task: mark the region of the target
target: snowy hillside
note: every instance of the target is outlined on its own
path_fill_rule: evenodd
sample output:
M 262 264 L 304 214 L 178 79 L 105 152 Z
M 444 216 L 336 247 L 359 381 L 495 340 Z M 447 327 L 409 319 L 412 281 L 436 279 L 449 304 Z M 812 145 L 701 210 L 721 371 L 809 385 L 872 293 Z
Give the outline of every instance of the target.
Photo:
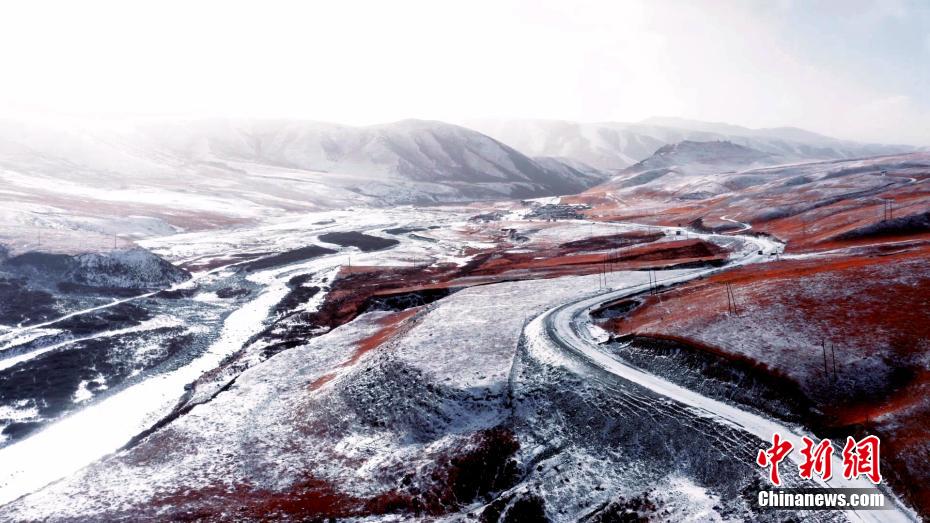
M 73 252 L 112 244 L 114 236 L 142 237 L 243 223 L 291 212 L 363 205 L 426 204 L 535 197 L 576 193 L 599 183 L 604 177 L 592 168 L 551 159 L 534 160 L 478 132 L 440 122 L 409 120 L 366 128 L 302 121 L 216 119 L 191 121 L 105 122 L 0 122 L 0 208 L 0 242 L 19 252 L 51 244 Z M 75 239 L 74 230 L 86 233 L 76 245 L 63 245 Z
M 729 165 L 749 165 L 753 163 L 771 161 L 772 155 L 727 141 L 698 142 L 687 140 L 677 143 L 665 145 L 657 150 L 654 155 L 630 167 L 627 171 L 664 167 L 669 168 L 679 166 L 685 168 L 706 165 L 722 166 Z
M 198 170 L 224 169 L 238 173 L 237 179 L 272 170 L 306 172 L 302 175 L 314 180 L 321 173 L 347 175 L 345 181 L 326 179 L 335 186 L 393 201 L 419 200 L 456 201 L 493 197 L 550 195 L 576 191 L 590 186 L 599 179 L 593 169 L 583 172 L 564 166 L 543 165 L 486 136 L 464 128 L 436 121 L 408 120 L 363 128 L 315 122 L 276 120 L 218 120 L 166 121 L 98 127 L 48 127 L 9 122 L 0 123 L 0 166 L 26 174 L 43 174 L 75 180 L 77 171 L 101 184 L 131 183 L 176 174 L 181 170 L 197 176 Z M 422 187 L 410 187 L 411 193 L 372 190 L 351 177 L 379 185 L 391 181 L 427 184 Z
M 604 170 L 617 171 L 647 158 L 663 145 L 685 141 L 728 141 L 779 157 L 786 161 L 823 160 L 871 156 L 912 151 L 914 147 L 893 145 L 868 144 L 839 140 L 796 128 L 753 129 L 732 125 L 703 122 L 674 118 L 651 118 L 638 123 L 603 122 L 590 123 L 550 120 L 479 120 L 466 122 L 467 126 L 500 140 L 529 155 L 562 157 L 576 160 Z
M 636 189 L 674 191 L 677 198 L 690 199 L 700 199 L 730 191 L 726 174 L 778 163 L 779 157 L 726 141 L 701 142 L 687 140 L 663 146 L 650 157 L 622 170 L 615 176 L 597 188 L 612 191 L 622 191 L 626 189 Z
M 0 261 L 0 275 L 44 281 L 47 286 L 61 288 L 63 283 L 84 286 L 90 288 L 110 288 L 138 290 L 152 288 L 159 288 L 183 282 L 190 277 L 187 273 L 141 247 L 133 249 L 103 253 L 87 253 L 75 256 L 31 252 Z
M 147 127 L 141 130 L 153 148 L 161 148 L 173 156 L 192 161 L 221 161 L 231 163 L 245 162 L 303 170 L 356 175 L 380 181 L 387 177 L 420 182 L 461 185 L 462 191 L 498 196 L 514 193 L 539 194 L 558 194 L 589 186 L 594 177 L 560 167 L 552 169 L 539 164 L 495 140 L 465 128 L 435 121 L 409 120 L 367 127 L 358 127 L 312 122 L 282 121 L 220 121 L 197 121 L 191 125 L 166 124 Z

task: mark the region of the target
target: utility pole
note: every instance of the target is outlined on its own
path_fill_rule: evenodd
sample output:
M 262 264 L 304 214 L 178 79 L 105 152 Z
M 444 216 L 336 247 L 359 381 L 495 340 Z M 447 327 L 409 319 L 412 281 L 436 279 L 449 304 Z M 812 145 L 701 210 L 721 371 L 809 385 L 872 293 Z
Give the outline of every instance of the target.
M 882 212 L 882 221 L 888 221 L 893 219 L 893 213 L 894 199 L 882 199 L 883 205 Z
M 824 373 L 826 378 L 829 379 L 829 375 L 825 347 L 825 340 L 822 340 L 823 361 L 824 363 Z
M 732 314 L 738 315 L 737 303 L 735 298 L 735 294 L 732 290 L 731 285 L 728 281 L 725 285 L 726 287 L 728 302 L 728 308 Z
M 610 253 L 604 254 L 604 260 L 602 263 L 604 267 L 604 287 L 607 287 L 607 275 L 610 274 Z

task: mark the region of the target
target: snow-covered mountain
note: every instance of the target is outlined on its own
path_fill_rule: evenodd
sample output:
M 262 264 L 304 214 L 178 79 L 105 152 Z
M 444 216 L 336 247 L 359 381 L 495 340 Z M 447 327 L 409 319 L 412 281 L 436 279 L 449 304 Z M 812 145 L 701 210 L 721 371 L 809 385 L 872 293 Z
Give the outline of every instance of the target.
M 726 141 L 699 142 L 687 140 L 677 143 L 665 145 L 660 148 L 650 157 L 632 166 L 627 170 L 639 170 L 665 167 L 670 168 L 681 166 L 683 168 L 705 165 L 712 166 L 719 168 L 723 166 L 743 166 L 770 159 L 773 155 Z
M 315 122 L 279 120 L 219 120 L 159 122 L 105 129 L 44 129 L 6 123 L 0 131 L 0 165 L 54 174 L 54 166 L 94 171 L 117 183 L 197 166 L 228 167 L 247 171 L 240 174 L 247 177 L 249 168 L 309 171 L 313 173 L 343 174 L 377 184 L 396 182 L 426 184 L 412 194 L 371 191 L 373 197 L 396 201 L 415 200 L 463 200 L 495 197 L 548 195 L 575 191 L 590 186 L 600 178 L 593 169 L 582 170 L 548 161 L 542 164 L 493 139 L 466 128 L 435 121 L 407 120 L 377 126 L 357 127 Z M 350 183 L 340 184 L 366 196 L 372 187 Z
M 468 121 L 466 125 L 506 143 L 527 154 L 534 156 L 548 156 L 573 159 L 600 169 L 617 171 L 647 158 L 664 145 L 685 141 L 727 141 L 766 153 L 785 161 L 825 160 L 872 156 L 913 151 L 915 147 L 896 145 L 866 144 L 836 139 L 795 128 L 752 129 L 728 124 L 703 122 L 674 118 L 651 118 L 638 123 L 625 123 L 613 122 L 589 123 L 549 120 L 486 120 Z
M 714 141 L 702 142 L 687 140 L 662 146 L 650 157 L 622 170 L 608 181 L 594 189 L 616 192 L 632 189 L 654 190 L 658 188 L 675 191 L 680 199 L 700 199 L 731 190 L 725 182 L 729 179 L 728 175 L 751 168 L 771 165 L 779 162 L 783 157 L 763 152 L 727 141 Z
M 0 180 L 6 191 L 0 195 L 2 222 L 12 228 L 0 228 L 0 244 L 6 236 L 18 236 L 34 227 L 59 230 L 88 229 L 107 237 L 116 234 L 150 235 L 247 221 L 284 212 L 366 205 L 421 204 L 535 197 L 576 193 L 603 181 L 605 175 L 579 163 L 547 158 L 536 160 L 476 131 L 441 122 L 414 120 L 364 127 L 291 120 L 213 120 L 89 124 L 85 122 L 47 123 L 0 121 Z
M 272 167 L 358 176 L 380 183 L 394 181 L 444 185 L 455 188 L 458 192 L 431 191 L 428 187 L 417 194 L 418 199 L 460 200 L 515 196 L 533 196 L 571 192 L 589 186 L 600 178 L 593 169 L 582 170 L 550 162 L 540 163 L 491 138 L 469 129 L 437 121 L 407 120 L 375 126 L 359 127 L 313 122 L 271 120 L 259 121 L 242 121 L 214 120 L 196 122 L 181 126 L 177 124 L 157 125 L 140 129 L 153 149 L 194 162 L 217 161 L 233 164 L 257 164 Z M 373 196 L 403 201 L 407 196 L 378 193 Z M 368 194 L 365 186 L 353 187 L 362 194 Z

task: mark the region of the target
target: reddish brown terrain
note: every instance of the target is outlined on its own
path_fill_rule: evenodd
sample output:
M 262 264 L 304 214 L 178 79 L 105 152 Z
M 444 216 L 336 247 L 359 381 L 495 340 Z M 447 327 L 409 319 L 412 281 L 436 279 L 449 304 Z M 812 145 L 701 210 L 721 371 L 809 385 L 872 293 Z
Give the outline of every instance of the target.
M 633 335 L 633 339 L 655 340 L 683 351 L 696 351 L 720 360 L 721 365 L 749 369 L 782 383 L 785 391 L 798 391 L 806 409 L 806 423 L 824 437 L 876 433 L 883 439 L 882 455 L 885 477 L 924 515 L 930 514 L 930 469 L 925 465 L 930 446 L 930 300 L 930 160 L 926 154 L 759 169 L 727 177 L 756 178 L 747 188 L 690 201 L 661 186 L 626 187 L 611 181 L 571 200 L 592 206 L 586 215 L 600 221 L 630 220 L 666 225 L 687 225 L 698 230 L 737 231 L 747 222 L 755 230 L 787 241 L 786 255 L 777 261 L 732 270 L 647 297 L 625 316 L 604 320 L 603 325 L 618 335 Z
M 568 200 L 593 205 L 587 216 L 601 221 L 633 221 L 666 225 L 689 225 L 692 230 L 736 231 L 744 227 L 720 217 L 751 223 L 753 229 L 787 241 L 787 252 L 808 255 L 728 271 L 645 298 L 629 315 L 605 322 L 616 333 L 668 340 L 766 374 L 798 391 L 808 407 L 805 420 L 821 436 L 877 434 L 883 438 L 884 475 L 919 510 L 930 513 L 930 490 L 922 487 L 930 478 L 924 459 L 930 450 L 930 403 L 925 399 L 930 388 L 930 317 L 930 233 L 920 217 L 929 210 L 930 188 L 926 171 L 881 174 L 881 165 L 851 175 L 842 185 L 829 177 L 797 191 L 775 194 L 749 188 L 752 197 L 724 195 L 693 203 L 676 202 L 664 194 L 635 194 L 653 203 L 621 204 L 615 194 L 593 192 Z M 510 280 L 593 274 L 607 271 L 721 265 L 729 254 L 723 248 L 702 240 L 640 231 L 565 241 L 506 245 L 506 233 L 493 237 L 501 247 L 469 250 L 473 257 L 465 266 L 397 267 L 354 267 L 342 269 L 319 312 L 300 318 L 300 323 L 331 328 L 344 324 L 376 304 L 388 306 L 398 301 L 416 306 L 383 318 L 376 333 L 358 341 L 355 355 L 308 385 L 312 391 L 325 386 L 367 352 L 376 350 L 416 318 L 418 307 L 457 289 Z M 297 516 L 305 512 L 340 516 L 387 513 L 399 507 L 419 513 L 441 514 L 448 505 L 442 493 L 428 496 L 389 492 L 368 500 L 331 498 L 332 488 L 310 478 L 301 492 L 277 497 L 251 491 L 238 505 Z M 884 215 L 885 200 L 894 201 L 893 210 Z M 279 341 L 285 344 L 292 333 L 286 331 Z M 727 296 L 727 284 L 732 290 L 732 303 Z
M 158 494 L 146 506 L 127 511 L 114 510 L 112 514 L 119 519 L 154 521 L 161 520 L 214 522 L 236 520 L 263 521 L 320 521 L 400 513 L 422 516 L 440 516 L 457 507 L 461 503 L 510 486 L 516 479 L 515 463 L 512 457 L 519 447 L 511 432 L 503 428 L 492 428 L 477 432 L 450 447 L 423 457 L 428 460 L 419 470 L 401 465 L 392 473 L 405 479 L 393 490 L 386 490 L 368 497 L 359 497 L 342 492 L 338 485 L 310 476 L 289 485 L 286 490 L 268 490 L 246 483 L 202 487 Z M 157 460 L 158 456 L 143 456 L 137 453 L 130 466 L 146 465 L 138 458 Z M 170 446 L 170 438 L 177 436 L 168 432 L 154 436 Z
M 581 212 L 601 223 L 529 217 L 530 204 L 511 202 L 432 234 L 424 227 L 389 234 L 404 237 L 405 251 L 376 258 L 351 250 L 353 265 L 313 266 L 274 274 L 280 295 L 247 343 L 193 383 L 172 413 L 112 457 L 81 472 L 83 479 L 52 487 L 49 499 L 75 492 L 85 494 L 79 513 L 138 520 L 232 520 L 463 516 L 490 521 L 530 521 L 573 503 L 606 521 L 635 505 L 635 516 L 674 509 L 676 500 L 652 500 L 670 483 L 650 482 L 650 490 L 636 491 L 643 478 L 630 477 L 603 449 L 623 449 L 617 455 L 648 459 L 659 437 L 672 448 L 686 435 L 709 428 L 706 420 L 689 420 L 675 404 L 637 390 L 622 391 L 549 364 L 552 355 L 526 341 L 533 316 L 616 281 L 632 286 L 647 275 L 611 272 L 716 267 L 722 272 L 653 294 L 623 298 L 634 306 L 602 322 L 617 335 L 701 356 L 737 388 L 743 372 L 791 400 L 793 418 L 819 437 L 881 435 L 883 473 L 898 493 L 924 514 L 930 514 L 927 456 L 930 451 L 930 320 L 930 232 L 926 167 L 896 158 L 759 169 L 749 182 L 713 181 L 719 192 L 699 197 L 693 188 L 605 187 L 562 201 L 588 204 Z M 244 252 L 181 259 L 190 270 L 221 269 L 242 286 L 216 288 L 216 300 L 257 292 L 259 281 L 247 277 L 339 252 L 322 235 L 280 254 L 257 247 Z M 715 479 L 728 476 L 700 465 L 707 456 L 679 452 L 673 462 L 696 464 L 681 489 L 715 504 L 741 502 L 732 485 L 745 485 L 760 471 L 725 439 L 708 453 L 745 477 L 729 486 Z M 769 234 L 787 242 L 787 253 L 747 267 L 727 268 L 733 238 L 696 235 L 709 231 Z M 136 493 L 121 481 L 154 477 L 170 468 L 170 477 Z M 608 223 L 627 221 L 688 227 L 659 233 L 656 228 Z M 50 505 L 38 496 L 13 507 L 23 513 Z M 594 503 L 588 493 L 624 494 Z M 595 286 L 593 274 L 606 275 Z
M 689 348 L 712 353 L 732 362 L 747 363 L 785 381 L 788 386 L 799 388 L 816 414 L 808 422 L 824 435 L 877 433 L 881 438 L 885 476 L 910 496 L 910 501 L 924 511 L 930 511 L 930 489 L 924 487 L 930 478 L 924 457 L 930 452 L 930 372 L 926 369 L 930 353 L 930 245 L 919 244 L 871 249 L 871 253 L 782 261 L 746 267 L 693 282 L 648 298 L 627 317 L 606 322 L 614 332 L 676 341 Z M 736 304 L 726 296 L 729 284 Z
M 728 252 L 720 246 L 698 239 L 661 241 L 663 234 L 619 234 L 530 249 L 489 249 L 477 254 L 465 266 L 399 267 L 371 267 L 359 266 L 342 268 L 323 306 L 310 322 L 331 327 L 345 323 L 370 306 L 372 300 L 417 299 L 427 302 L 441 297 L 450 290 L 517 279 L 533 279 L 592 274 L 604 271 L 653 269 L 700 265 L 718 265 L 726 259 Z
M 720 217 L 751 224 L 754 230 L 768 233 L 789 242 L 787 252 L 804 252 L 897 239 L 930 239 L 930 228 L 926 219 L 916 222 L 906 219 L 930 212 L 930 154 L 919 153 L 900 156 L 764 168 L 729 176 L 733 178 L 753 178 L 755 183 L 749 187 L 699 200 L 680 199 L 675 193 L 664 188 L 647 186 L 628 188 L 615 187 L 609 182 L 565 201 L 590 204 L 594 208 L 586 214 L 593 219 L 611 221 L 634 221 L 664 225 L 691 225 L 721 231 L 740 229 L 739 225 Z M 884 220 L 890 222 L 883 227 L 873 227 Z

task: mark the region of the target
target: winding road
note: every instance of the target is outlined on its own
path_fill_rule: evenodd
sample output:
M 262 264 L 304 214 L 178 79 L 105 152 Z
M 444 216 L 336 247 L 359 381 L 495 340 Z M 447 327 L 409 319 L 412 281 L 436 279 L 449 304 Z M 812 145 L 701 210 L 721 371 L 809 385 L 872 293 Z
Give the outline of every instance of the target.
M 730 222 L 741 226 L 742 228 L 732 232 L 732 234 L 737 234 L 752 229 L 752 226 L 748 223 L 740 222 L 736 220 L 730 218 L 725 215 L 720 216 L 721 220 Z
M 801 436 L 805 434 L 799 428 L 743 410 L 736 406 L 710 398 L 624 363 L 598 348 L 599 342 L 604 336 L 603 331 L 591 324 L 591 312 L 609 302 L 648 290 L 649 284 L 636 284 L 579 299 L 546 311 L 527 326 L 527 335 L 533 335 L 532 331 L 539 333 L 558 349 L 573 355 L 590 365 L 601 369 L 621 379 L 629 381 L 687 406 L 695 415 L 723 423 L 749 433 L 765 441 L 771 441 L 772 435 L 777 432 L 797 448 L 802 448 Z M 764 237 L 741 236 L 745 241 L 756 246 L 749 253 L 720 268 L 694 270 L 658 280 L 660 284 L 674 284 L 683 282 L 739 266 L 764 261 L 780 245 Z M 918 521 L 918 517 L 886 490 L 886 499 L 893 503 L 892 510 L 857 511 L 849 510 L 844 513 L 849 520 L 880 523 Z M 872 484 L 866 479 L 848 480 L 836 473 L 832 478 L 818 486 L 834 488 L 872 488 Z M 840 458 L 834 455 L 834 470 L 843 470 Z M 800 461 L 800 452 L 793 452 L 788 457 L 796 463 Z

